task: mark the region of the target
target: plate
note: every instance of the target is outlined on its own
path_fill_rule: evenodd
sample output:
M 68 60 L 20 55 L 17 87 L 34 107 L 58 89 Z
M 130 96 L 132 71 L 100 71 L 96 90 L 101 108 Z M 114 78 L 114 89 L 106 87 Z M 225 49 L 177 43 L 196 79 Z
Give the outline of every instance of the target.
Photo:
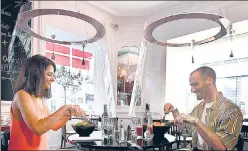
M 68 140 L 75 142 L 89 142 L 100 141 L 102 140 L 101 131 L 95 131 L 88 137 L 80 137 L 79 134 L 74 134 L 68 137 Z
M 168 134 L 164 134 L 164 137 L 170 142 L 172 142 L 176 140 L 176 137 L 172 135 Z

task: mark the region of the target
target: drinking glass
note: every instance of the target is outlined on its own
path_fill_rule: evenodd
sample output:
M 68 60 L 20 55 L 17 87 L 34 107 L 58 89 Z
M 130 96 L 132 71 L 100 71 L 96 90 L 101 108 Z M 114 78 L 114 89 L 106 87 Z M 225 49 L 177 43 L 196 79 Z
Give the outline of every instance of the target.
M 139 117 L 133 117 L 132 120 L 132 128 L 131 128 L 133 132 L 135 128 L 135 133 L 134 134 L 132 133 L 134 136 L 135 134 L 137 139 L 142 139 L 143 137 L 143 130 L 142 119 Z M 133 135 L 132 137 L 134 137 Z

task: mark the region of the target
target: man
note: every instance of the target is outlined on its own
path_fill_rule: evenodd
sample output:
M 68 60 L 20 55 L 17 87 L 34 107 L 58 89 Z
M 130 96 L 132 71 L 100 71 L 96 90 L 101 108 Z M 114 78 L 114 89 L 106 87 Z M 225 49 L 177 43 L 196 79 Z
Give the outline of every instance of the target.
M 191 92 L 195 93 L 197 97 L 197 100 L 204 100 L 197 105 L 189 115 L 182 113 L 180 114 L 178 110 L 174 106 L 167 102 L 164 106 L 164 111 L 167 113 L 172 112 L 175 122 L 180 130 L 186 130 L 192 134 L 192 144 L 195 150 L 232 150 L 237 143 L 242 125 L 242 121 L 243 119 L 241 111 L 238 106 L 223 96 L 223 94 L 217 90 L 216 85 L 216 74 L 214 70 L 209 67 L 204 66 L 197 69 L 190 74 L 189 80 L 191 87 Z

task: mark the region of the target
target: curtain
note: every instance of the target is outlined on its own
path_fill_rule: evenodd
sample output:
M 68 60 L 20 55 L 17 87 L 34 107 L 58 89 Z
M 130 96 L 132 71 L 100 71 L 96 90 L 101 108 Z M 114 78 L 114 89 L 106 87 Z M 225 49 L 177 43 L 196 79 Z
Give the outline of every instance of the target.
M 137 68 L 136 74 L 139 74 L 138 70 L 140 70 L 141 77 L 140 75 L 140 77 L 136 75 L 135 79 L 136 84 L 134 84 L 133 93 L 133 95 L 135 95 L 135 91 L 138 91 L 136 90 L 140 85 L 141 89 L 141 107 L 135 107 L 134 104 L 135 100 L 135 96 L 133 96 L 132 96 L 130 108 L 129 112 L 129 116 L 133 116 L 134 114 L 138 112 L 142 114 L 145 110 L 145 104 L 148 103 L 150 104 L 150 110 L 153 114 L 153 118 L 154 117 L 158 116 L 160 119 L 162 114 L 163 116 L 163 108 L 165 97 L 165 88 L 166 60 L 166 49 L 167 48 L 156 45 L 149 43 L 145 43 L 144 50 L 145 55 L 143 57 L 145 58 L 140 59 Z M 141 51 L 139 55 L 143 55 Z M 140 62 L 142 65 L 138 66 Z
M 108 108 L 109 114 L 114 117 L 116 116 L 116 101 L 115 103 L 116 97 L 116 71 L 117 65 L 116 60 L 117 56 L 115 48 L 115 40 L 116 34 L 115 29 L 111 28 L 111 24 L 105 23 L 104 24 L 106 30 L 106 34 L 105 37 L 98 42 L 97 41 L 98 48 L 95 52 L 94 61 L 95 59 L 95 91 L 98 93 L 95 93 L 95 99 L 98 100 L 102 100 L 97 102 L 101 102 L 98 106 L 100 105 L 99 111 L 103 112 L 103 104 L 107 104 Z

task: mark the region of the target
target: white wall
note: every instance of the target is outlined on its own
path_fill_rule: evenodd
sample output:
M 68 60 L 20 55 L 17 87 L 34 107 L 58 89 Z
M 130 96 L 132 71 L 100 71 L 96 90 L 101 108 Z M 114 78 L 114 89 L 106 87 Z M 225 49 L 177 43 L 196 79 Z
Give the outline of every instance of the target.
M 192 48 L 173 48 L 169 47 L 167 48 L 166 73 L 166 94 L 165 103 L 169 102 L 173 104 L 178 107 L 181 112 L 190 112 L 197 103 L 195 97 L 190 96 L 189 75 L 193 70 L 201 64 L 209 62 L 225 60 L 229 59 L 230 50 L 231 46 L 235 57 L 234 58 L 248 57 L 248 51 L 245 50 L 248 46 L 247 39 L 248 41 L 248 34 L 238 35 L 239 34 L 248 32 L 248 20 L 236 23 L 234 23 L 233 27 L 237 35 L 234 39 L 232 45 L 228 44 L 227 39 L 223 38 L 214 42 L 213 42 L 199 46 L 195 46 L 192 52 Z M 189 41 L 196 37 L 205 37 L 206 35 L 213 34 L 217 30 L 215 29 L 208 30 L 185 36 L 170 40 L 169 42 L 176 42 Z M 231 70 L 228 75 L 236 75 L 248 70 L 245 68 L 238 68 L 240 69 Z M 221 77 L 228 73 L 220 69 L 216 69 L 217 77 Z M 192 53 L 194 56 L 195 64 L 191 64 L 191 59 Z M 223 70 L 229 71 L 227 70 L 233 69 L 229 67 Z

